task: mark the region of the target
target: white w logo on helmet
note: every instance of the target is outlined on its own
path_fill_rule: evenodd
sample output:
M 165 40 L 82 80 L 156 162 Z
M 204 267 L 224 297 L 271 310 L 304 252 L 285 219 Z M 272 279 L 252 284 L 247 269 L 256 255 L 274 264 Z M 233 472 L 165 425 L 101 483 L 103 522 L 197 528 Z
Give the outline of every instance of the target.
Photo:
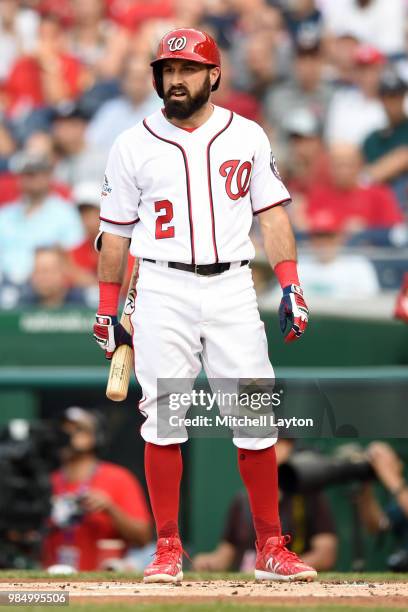
M 185 48 L 185 47 L 187 43 L 187 39 L 184 35 L 179 37 L 173 37 L 168 40 L 168 44 L 169 50 L 173 52 L 176 51 L 180 51 Z

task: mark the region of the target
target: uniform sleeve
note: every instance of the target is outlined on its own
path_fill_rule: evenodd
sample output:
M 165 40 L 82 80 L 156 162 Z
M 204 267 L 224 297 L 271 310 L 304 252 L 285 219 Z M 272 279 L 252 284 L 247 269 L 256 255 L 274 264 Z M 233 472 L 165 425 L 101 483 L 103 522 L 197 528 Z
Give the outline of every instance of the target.
M 264 131 L 260 128 L 258 134 L 258 142 L 253 163 L 253 170 L 250 187 L 250 192 L 253 214 L 256 215 L 275 206 L 282 204 L 286 204 L 290 202 L 290 195 L 283 183 L 279 174 L 276 162 L 271 150 L 268 138 Z
M 137 186 L 131 159 L 128 149 L 121 136 L 115 142 L 110 151 L 101 194 L 100 230 L 130 238 L 134 227 L 138 220 L 138 209 L 140 198 L 140 191 Z

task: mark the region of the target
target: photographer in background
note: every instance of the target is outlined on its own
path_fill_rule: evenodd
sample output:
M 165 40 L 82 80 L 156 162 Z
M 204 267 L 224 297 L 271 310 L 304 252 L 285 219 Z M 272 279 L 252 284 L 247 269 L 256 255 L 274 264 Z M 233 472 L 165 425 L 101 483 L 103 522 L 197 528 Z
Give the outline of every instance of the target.
M 291 494 L 280 489 L 279 509 L 284 532 L 292 534 L 292 540 L 288 547 L 301 556 L 304 562 L 312 565 L 320 571 L 329 571 L 335 566 L 337 551 L 337 535 L 331 511 L 324 494 L 319 491 L 302 494 Z M 255 563 L 255 534 L 246 493 L 239 492 L 230 505 L 222 539 L 214 551 L 198 554 L 193 559 L 193 570 L 198 571 L 225 571 L 229 570 L 252 571 Z M 279 439 L 276 445 L 277 466 L 287 462 L 294 449 L 294 439 Z
M 403 476 L 404 464 L 390 445 L 384 442 L 377 441 L 370 444 L 367 450 L 368 457 L 372 467 L 378 479 L 392 497 L 389 503 L 382 509 L 375 497 L 373 488 L 370 482 L 363 483 L 358 502 L 360 516 L 362 521 L 370 533 L 379 533 L 387 531 L 393 532 L 400 547 L 388 560 L 387 565 L 392 571 L 408 571 L 408 484 Z
M 81 571 L 91 571 L 99 568 L 100 540 L 115 539 L 124 540 L 123 553 L 127 544 L 136 547 L 144 546 L 151 537 L 150 519 L 144 495 L 140 485 L 133 475 L 125 468 L 99 459 L 98 453 L 103 445 L 103 432 L 101 418 L 98 414 L 78 407 L 70 407 L 64 413 L 61 426 L 62 434 L 67 441 L 61 446 L 62 467 L 52 474 L 53 499 L 49 533 L 45 540 L 42 561 L 45 568 L 59 563 Z

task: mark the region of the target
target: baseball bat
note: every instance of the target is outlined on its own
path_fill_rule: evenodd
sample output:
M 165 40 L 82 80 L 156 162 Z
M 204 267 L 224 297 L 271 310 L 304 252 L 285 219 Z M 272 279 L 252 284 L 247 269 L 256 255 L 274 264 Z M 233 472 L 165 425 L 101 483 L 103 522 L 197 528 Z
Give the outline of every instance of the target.
M 111 360 L 109 376 L 107 384 L 106 393 L 107 398 L 117 402 L 125 400 L 127 396 L 130 378 L 133 367 L 133 349 L 126 345 L 121 345 L 115 351 Z M 139 265 L 138 259 L 136 259 L 133 268 L 130 280 L 124 308 L 121 317 L 120 322 L 127 331 L 132 335 L 132 328 L 130 318 L 135 306 L 136 290 L 136 283 Z

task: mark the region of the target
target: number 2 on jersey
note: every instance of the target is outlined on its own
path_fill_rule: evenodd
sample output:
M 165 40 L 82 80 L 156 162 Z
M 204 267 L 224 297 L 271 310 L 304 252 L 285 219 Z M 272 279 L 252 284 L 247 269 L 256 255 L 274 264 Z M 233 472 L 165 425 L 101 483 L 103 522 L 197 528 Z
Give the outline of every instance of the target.
M 158 239 L 173 238 L 175 234 L 174 226 L 162 227 L 169 224 L 173 218 L 173 204 L 168 200 L 163 200 L 155 202 L 155 213 L 162 213 L 156 218 L 155 238 Z

